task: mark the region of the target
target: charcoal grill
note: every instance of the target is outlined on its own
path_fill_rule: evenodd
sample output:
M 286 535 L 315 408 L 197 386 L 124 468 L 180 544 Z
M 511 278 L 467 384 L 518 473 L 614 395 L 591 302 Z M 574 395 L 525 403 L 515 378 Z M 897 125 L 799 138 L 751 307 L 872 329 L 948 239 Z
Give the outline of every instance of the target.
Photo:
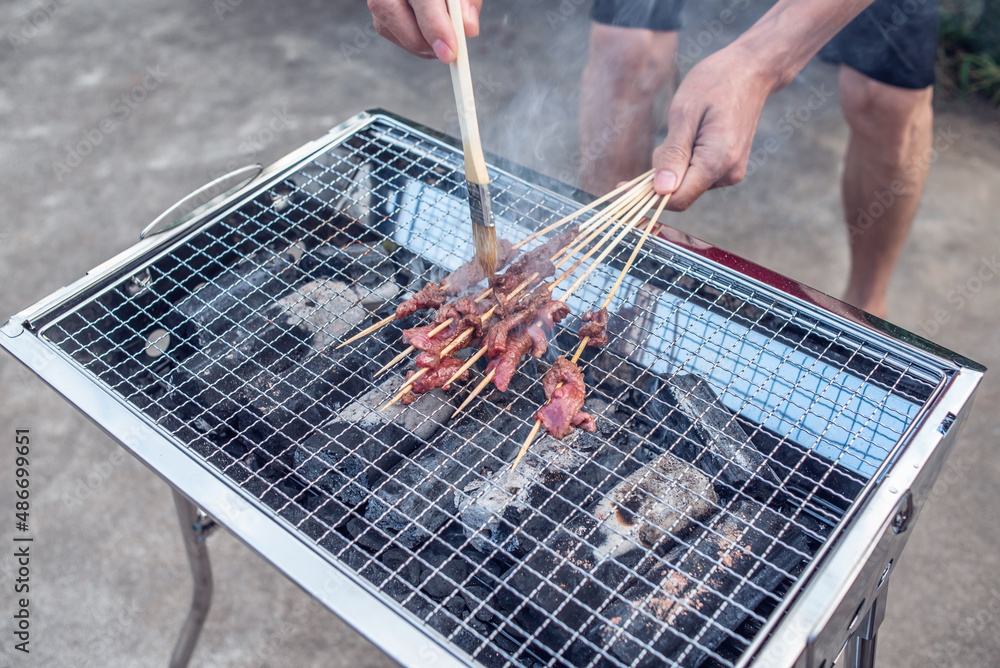
M 514 474 L 508 467 L 534 420 L 546 360 L 525 364 L 507 393 L 486 392 L 460 418 L 446 419 L 469 388 L 427 394 L 410 407 L 374 412 L 398 387 L 406 366 L 373 380 L 373 372 L 399 350 L 400 322 L 340 350 L 335 344 L 386 313 L 406 294 L 470 259 L 462 156 L 454 141 L 383 111 L 360 114 L 263 171 L 257 178 L 164 226 L 79 280 L 13 317 L 2 329 L 1 344 L 174 488 L 195 580 L 194 603 L 173 660 L 186 664 L 208 608 L 212 580 L 203 537 L 216 520 L 400 663 L 409 666 L 831 666 L 840 655 L 848 665 L 870 665 L 893 565 L 958 433 L 985 368 L 905 331 L 667 227 L 646 245 L 612 304 L 609 345 L 582 357 L 597 433 L 576 433 L 563 444 L 540 438 Z M 500 234 L 514 241 L 578 208 L 587 195 L 493 158 L 494 207 Z M 600 301 L 620 271 L 628 243 L 593 272 L 568 303 L 576 315 Z M 572 316 L 554 331 L 550 354 L 572 352 L 578 320 Z

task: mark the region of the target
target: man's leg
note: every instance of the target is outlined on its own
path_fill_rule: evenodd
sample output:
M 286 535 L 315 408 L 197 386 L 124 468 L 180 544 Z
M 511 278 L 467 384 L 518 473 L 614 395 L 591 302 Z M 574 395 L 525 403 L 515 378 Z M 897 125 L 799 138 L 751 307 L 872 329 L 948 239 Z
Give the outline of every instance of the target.
M 844 300 L 880 317 L 886 316 L 888 286 L 914 216 L 923 190 L 929 165 L 927 157 L 932 141 L 932 87 L 914 90 L 883 84 L 842 64 L 839 79 L 841 104 L 851 131 L 843 177 L 843 200 L 850 237 L 851 267 Z
M 594 22 L 591 28 L 589 57 L 582 78 L 579 124 L 582 188 L 592 193 L 602 194 L 614 188 L 619 181 L 630 179 L 651 168 L 652 141 L 655 128 L 654 111 L 657 96 L 672 76 L 678 35 L 676 31 L 654 31 L 645 29 L 617 27 Z

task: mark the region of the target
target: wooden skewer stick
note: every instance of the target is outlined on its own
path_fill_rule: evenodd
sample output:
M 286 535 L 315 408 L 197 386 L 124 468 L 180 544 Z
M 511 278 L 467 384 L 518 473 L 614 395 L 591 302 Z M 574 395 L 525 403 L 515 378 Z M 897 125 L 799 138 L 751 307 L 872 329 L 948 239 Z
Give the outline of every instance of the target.
M 343 342 L 335 348 L 335 350 L 345 346 L 381 328 L 395 320 L 395 315 L 393 314 L 374 324 Z
M 592 209 L 637 185 L 647 182 L 651 183 L 655 170 L 651 170 L 624 184 L 617 188 L 559 220 L 534 233 L 514 246 L 515 250 L 516 249 L 574 219 L 586 212 Z
M 487 347 L 483 346 L 473 355 L 463 365 L 448 381 L 445 385 L 450 385 L 453 383 L 487 352 Z
M 561 255 L 571 255 L 581 250 L 588 243 L 615 221 L 621 218 L 622 212 L 627 210 L 648 195 L 653 190 L 650 184 L 636 190 L 634 197 L 620 199 L 590 220 L 586 226 L 581 227 L 580 232 L 573 244 L 568 245 L 553 257 L 553 261 Z M 562 264 L 561 260 L 557 265 Z
M 517 249 L 542 235 L 571 220 L 588 210 L 600 204 L 614 196 L 634 186 L 647 186 L 652 180 L 652 170 L 628 183 L 623 185 L 574 213 L 542 229 L 516 244 L 512 248 Z M 614 205 L 608 207 L 597 216 L 587 221 L 584 227 L 586 231 L 590 231 L 589 225 L 596 225 L 596 222 L 613 213 L 635 198 L 640 193 L 649 188 L 636 188 L 632 193 L 616 201 Z M 345 346 L 376 331 L 392 322 L 396 317 L 392 315 L 377 322 L 338 345 L 335 350 Z M 479 301 L 491 294 L 493 288 L 489 288 L 474 301 Z M 551 259 L 554 260 L 574 244 L 569 244 Z M 442 329 L 451 322 L 441 324 Z M 386 369 L 382 368 L 375 376 Z M 440 328 L 430 334 L 436 334 Z M 414 350 L 411 348 L 405 355 Z M 581 235 L 586 233 L 581 229 Z
M 656 195 L 651 194 L 634 207 L 609 231 L 605 237 L 569 270 L 550 286 L 550 290 L 566 277 L 588 257 L 605 243 L 625 221 L 632 221 L 612 241 L 595 262 L 590 265 L 579 279 L 560 297 L 559 301 L 565 301 L 580 284 L 593 272 L 603 259 L 624 237 L 628 232 L 634 222 L 639 220 L 649 210 Z M 495 373 L 495 368 L 473 391 L 466 399 L 450 419 L 456 417 L 461 411 L 466 406 L 485 388 L 488 381 L 492 379 Z
M 406 380 L 397 395 L 378 410 L 382 412 L 404 396 L 410 391 L 417 380 L 430 370 L 429 368 L 423 368 L 417 370 L 413 376 Z M 446 355 L 461 343 L 474 329 L 470 328 L 463 332 L 451 342 L 441 350 L 439 354 L 442 358 Z M 495 308 L 493 306 L 483 317 L 484 320 L 491 316 Z M 450 384 L 450 381 L 444 385 Z
M 456 417 L 480 394 L 494 377 L 497 369 L 493 368 L 484 378 L 462 403 L 449 419 L 450 420 Z
M 579 225 L 579 231 L 577 238 L 597 227 L 599 222 L 612 216 L 617 212 L 632 205 L 636 201 L 653 189 L 652 183 L 648 178 L 642 182 L 631 188 L 628 192 L 621 195 L 597 213 Z
M 610 304 L 621 284 L 625 276 L 635 261 L 639 251 L 657 222 L 670 197 L 669 194 L 662 197 L 654 214 L 645 228 L 642 236 L 635 246 L 619 276 L 603 303 L 601 308 L 607 308 Z M 511 467 L 512 473 L 526 453 L 538 432 L 542 422 L 537 419 L 533 427 L 521 448 Z M 590 338 L 585 336 L 581 341 L 571 361 L 576 365 Z
M 553 282 L 553 287 L 569 276 L 585 261 L 599 249 L 629 220 L 637 220 L 641 213 L 637 217 L 635 213 L 648 206 L 655 194 L 651 190 L 627 211 L 614 220 L 610 220 L 594 231 L 585 241 L 588 241 L 598 234 L 604 232 L 604 237 L 581 257 L 568 269 Z M 560 266 L 571 255 L 559 262 Z M 608 250 L 618 244 L 619 238 Z M 610 229 L 606 229 L 611 223 L 615 223 Z M 626 225 L 622 235 L 629 229 Z

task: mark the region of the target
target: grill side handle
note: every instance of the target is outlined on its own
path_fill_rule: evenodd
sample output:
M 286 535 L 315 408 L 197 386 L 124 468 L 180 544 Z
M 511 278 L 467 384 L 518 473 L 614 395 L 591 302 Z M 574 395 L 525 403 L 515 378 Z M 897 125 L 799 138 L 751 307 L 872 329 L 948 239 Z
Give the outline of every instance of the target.
M 180 226 L 199 217 L 200 214 L 219 205 L 229 197 L 256 179 L 263 170 L 263 166 L 258 163 L 239 168 L 219 177 L 204 185 L 175 203 L 140 231 L 140 239 L 157 235 Z

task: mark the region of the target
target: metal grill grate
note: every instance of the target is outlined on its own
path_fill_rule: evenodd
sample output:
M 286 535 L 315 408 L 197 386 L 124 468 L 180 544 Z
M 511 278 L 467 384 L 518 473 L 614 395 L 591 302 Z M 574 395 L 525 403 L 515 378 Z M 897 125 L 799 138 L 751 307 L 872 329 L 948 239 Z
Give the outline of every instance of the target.
M 589 409 L 598 419 L 598 434 L 577 433 L 561 443 L 540 438 L 516 474 L 505 474 L 542 401 L 541 378 L 555 354 L 572 354 L 578 322 L 573 315 L 554 332 L 548 359 L 523 365 L 506 395 L 488 390 L 456 421 L 445 420 L 482 373 L 449 394 L 437 391 L 382 418 L 375 412 L 398 388 L 407 365 L 373 381 L 372 374 L 400 350 L 400 329 L 420 323 L 417 316 L 336 351 L 337 342 L 390 311 L 406 293 L 456 268 L 471 256 L 461 154 L 421 133 L 379 118 L 228 213 L 174 244 L 141 270 L 48 325 L 42 334 L 115 393 L 150 417 L 196 455 L 259 500 L 301 537 L 320 545 L 416 624 L 444 637 L 478 663 L 491 666 L 734 665 L 770 618 L 943 379 L 898 351 L 883 350 L 798 307 L 795 302 L 658 243 L 643 252 L 612 306 L 612 340 L 604 350 L 584 354 Z M 578 207 L 574 202 L 504 172 L 496 172 L 493 186 L 499 233 L 514 241 Z M 612 255 L 568 302 L 575 315 L 596 304 L 618 275 L 627 247 Z

